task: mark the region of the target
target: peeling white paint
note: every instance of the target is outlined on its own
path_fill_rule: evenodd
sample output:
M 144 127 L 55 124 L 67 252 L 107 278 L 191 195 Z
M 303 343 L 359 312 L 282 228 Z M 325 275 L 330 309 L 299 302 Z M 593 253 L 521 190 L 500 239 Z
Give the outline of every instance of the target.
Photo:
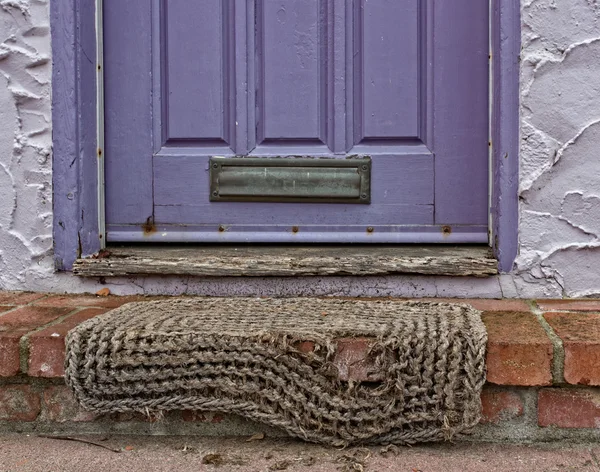
M 513 272 L 489 279 L 472 279 L 440 277 L 392 277 L 269 279 L 199 279 L 174 277 L 124 278 L 109 281 L 108 286 L 114 294 L 137 293 L 159 294 L 256 295 L 288 296 L 293 295 L 515 297 L 600 296 L 600 131 L 600 0 L 522 0 L 521 102 L 522 106 L 520 172 L 520 252 Z M 101 286 L 95 281 L 83 281 L 68 274 L 54 274 L 52 252 L 51 128 L 50 90 L 51 70 L 48 0 L 0 0 L 0 289 L 19 289 L 81 292 L 98 290 Z

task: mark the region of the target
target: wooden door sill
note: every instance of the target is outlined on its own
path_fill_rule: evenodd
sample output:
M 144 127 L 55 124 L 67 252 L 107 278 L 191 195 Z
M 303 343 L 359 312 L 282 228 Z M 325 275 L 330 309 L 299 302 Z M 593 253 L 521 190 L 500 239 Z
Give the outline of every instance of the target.
M 489 247 L 481 245 L 326 245 L 254 245 L 250 246 L 238 245 L 132 245 L 110 247 L 93 256 L 79 259 L 74 263 L 73 274 L 85 277 L 101 277 L 143 275 L 169 275 L 214 277 L 247 276 L 267 277 L 318 276 L 357 276 L 407 274 L 486 277 L 498 274 L 497 262 Z

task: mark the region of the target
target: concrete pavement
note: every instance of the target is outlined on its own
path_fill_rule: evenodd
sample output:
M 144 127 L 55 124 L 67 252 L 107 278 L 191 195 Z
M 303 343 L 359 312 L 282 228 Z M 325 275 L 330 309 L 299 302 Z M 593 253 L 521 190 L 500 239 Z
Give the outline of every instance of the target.
M 304 471 L 311 472 L 389 472 L 504 472 L 508 471 L 547 472 L 600 472 L 600 444 L 550 444 L 523 445 L 468 443 L 433 445 L 398 449 L 386 452 L 379 448 L 357 448 L 342 450 L 326 448 L 293 440 L 269 438 L 248 441 L 244 438 L 160 437 L 121 436 L 105 437 L 91 436 L 78 438 L 93 441 L 106 447 L 79 442 L 38 437 L 34 435 L 2 435 L 0 439 L 0 472 L 108 472 L 117 471 L 138 472 L 198 472 L 207 471 L 266 472 L 282 470 L 290 472 Z

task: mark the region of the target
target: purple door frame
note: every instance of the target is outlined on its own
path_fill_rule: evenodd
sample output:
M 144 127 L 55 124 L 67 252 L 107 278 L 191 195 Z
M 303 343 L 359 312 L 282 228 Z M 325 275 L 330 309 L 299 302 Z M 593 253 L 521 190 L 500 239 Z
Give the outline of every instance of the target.
M 50 0 L 53 60 L 53 162 L 54 222 L 53 229 L 55 264 L 56 270 L 69 270 L 77 257 L 95 254 L 100 248 L 102 235 L 98 230 L 97 161 L 99 154 L 96 139 L 96 67 L 95 2 L 74 0 Z M 493 4 L 491 32 L 493 68 L 492 143 L 493 147 L 491 211 L 492 215 L 493 247 L 502 272 L 510 271 L 517 253 L 518 237 L 518 162 L 519 140 L 519 67 L 520 41 L 520 0 L 492 0 Z

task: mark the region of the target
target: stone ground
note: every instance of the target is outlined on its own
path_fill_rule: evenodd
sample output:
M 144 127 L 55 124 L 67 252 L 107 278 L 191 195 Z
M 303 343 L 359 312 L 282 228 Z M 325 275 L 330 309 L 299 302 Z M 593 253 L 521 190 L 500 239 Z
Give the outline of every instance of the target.
M 0 472 L 104 472 L 119 471 L 168 472 L 207 471 L 257 472 L 283 471 L 332 472 L 388 471 L 417 472 L 504 472 L 508 471 L 551 472 L 581 471 L 600 472 L 600 444 L 547 444 L 525 445 L 467 443 L 432 445 L 384 451 L 380 448 L 331 449 L 287 439 L 211 438 L 186 437 L 94 436 L 76 438 L 91 441 L 102 446 L 80 442 L 27 435 L 2 435 L 0 439 Z

